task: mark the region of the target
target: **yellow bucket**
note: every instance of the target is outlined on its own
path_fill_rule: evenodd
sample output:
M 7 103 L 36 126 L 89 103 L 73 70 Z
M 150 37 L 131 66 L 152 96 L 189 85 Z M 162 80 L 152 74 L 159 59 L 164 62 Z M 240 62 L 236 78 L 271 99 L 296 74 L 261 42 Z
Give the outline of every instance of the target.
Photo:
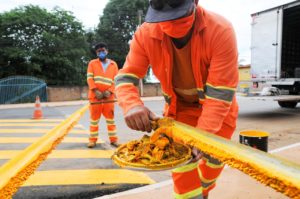
M 268 150 L 268 141 L 269 133 L 264 131 L 254 130 L 244 130 L 239 133 L 239 140 L 241 144 L 244 144 L 260 150 L 267 152 Z

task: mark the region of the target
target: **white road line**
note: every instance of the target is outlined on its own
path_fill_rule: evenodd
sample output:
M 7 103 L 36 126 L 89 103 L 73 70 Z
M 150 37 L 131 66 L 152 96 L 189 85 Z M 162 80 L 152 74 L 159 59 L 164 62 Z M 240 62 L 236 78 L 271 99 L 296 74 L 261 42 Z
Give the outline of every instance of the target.
M 269 153 L 273 153 L 271 154 L 276 153 L 277 153 L 288 149 L 300 146 L 300 142 L 298 143 L 297 143 L 286 146 L 276 149 L 269 151 Z

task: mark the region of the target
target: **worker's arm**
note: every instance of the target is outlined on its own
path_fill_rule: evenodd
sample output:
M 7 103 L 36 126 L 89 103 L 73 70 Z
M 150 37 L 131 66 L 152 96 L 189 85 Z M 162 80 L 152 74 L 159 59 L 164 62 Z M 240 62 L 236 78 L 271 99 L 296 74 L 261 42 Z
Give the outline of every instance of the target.
M 212 57 L 208 73 L 208 76 L 204 91 L 205 91 L 205 100 L 203 106 L 203 110 L 201 115 L 198 121 L 197 127 L 205 130 L 212 133 L 215 133 L 220 130 L 221 127 L 225 118 L 228 114 L 233 100 L 235 96 L 236 88 L 238 84 L 238 65 L 237 60 L 238 56 L 236 42 L 235 34 L 233 28 L 229 27 L 215 36 L 212 42 Z
M 88 66 L 87 73 L 87 80 L 88 86 L 90 90 L 93 90 L 97 88 L 94 81 L 94 74 L 92 64 L 90 61 Z
M 140 97 L 138 89 L 139 79 L 143 78 L 146 75 L 149 63 L 149 60 L 143 46 L 143 34 L 140 28 L 135 34 L 131 42 L 130 46 L 130 50 L 128 54 L 123 68 L 119 72 L 115 79 L 116 89 L 116 95 L 118 99 L 118 102 L 124 113 L 124 117 L 127 124 L 131 129 L 142 131 L 151 131 L 150 119 L 156 119 L 153 113 L 149 109 L 145 107 Z

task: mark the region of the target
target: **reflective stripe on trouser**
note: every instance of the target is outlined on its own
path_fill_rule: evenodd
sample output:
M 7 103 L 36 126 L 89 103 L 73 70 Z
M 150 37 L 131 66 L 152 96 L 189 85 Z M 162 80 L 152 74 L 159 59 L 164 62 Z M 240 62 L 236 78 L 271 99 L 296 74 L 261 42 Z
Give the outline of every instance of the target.
M 203 158 L 199 161 L 198 169 L 199 167 L 199 175 L 201 182 L 203 190 L 203 195 L 206 196 L 207 196 L 209 191 L 215 187 L 215 184 L 217 179 L 224 167 L 224 164 L 206 154 L 203 154 Z
M 101 118 L 96 119 L 92 117 L 90 119 L 90 135 L 89 140 L 92 141 L 96 142 L 98 138 L 98 131 L 99 125 L 98 127 L 99 119 Z
M 174 185 L 174 191 L 175 197 L 180 199 L 193 198 L 201 198 L 208 195 L 209 191 L 215 187 L 216 180 L 220 174 L 224 166 L 223 164 L 208 155 L 204 154 L 202 159 L 198 163 L 194 163 L 190 164 L 184 166 L 173 170 L 172 174 Z M 198 117 L 194 117 L 198 114 L 196 112 L 193 116 L 188 113 L 189 111 L 194 112 L 189 110 L 182 114 L 177 114 L 176 120 L 196 127 Z M 223 123 L 222 127 L 219 132 L 215 133 L 218 135 L 229 139 L 233 133 L 235 128 Z
M 90 135 L 89 140 L 95 141 L 96 142 L 98 138 L 98 134 L 99 128 L 98 124 L 102 113 L 106 120 L 108 135 L 111 143 L 112 142 L 116 142 L 118 139 L 116 133 L 116 127 L 114 121 L 114 105 L 113 103 L 110 103 L 106 104 L 94 104 L 90 106 Z
M 192 198 L 198 198 L 202 199 L 203 198 L 202 194 L 202 190 L 201 181 L 198 174 L 198 163 L 192 163 L 179 168 L 173 170 L 172 172 L 172 176 L 174 184 L 174 192 L 175 198 L 185 199 Z
M 112 142 L 116 142 L 117 140 L 116 131 L 116 127 L 115 122 L 113 118 L 106 118 L 106 120 L 108 135 L 111 143 Z

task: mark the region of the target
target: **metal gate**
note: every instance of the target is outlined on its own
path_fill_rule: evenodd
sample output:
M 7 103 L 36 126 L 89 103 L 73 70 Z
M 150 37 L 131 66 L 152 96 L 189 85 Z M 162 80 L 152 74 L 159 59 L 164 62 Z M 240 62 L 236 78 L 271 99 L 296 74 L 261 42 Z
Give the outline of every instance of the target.
M 22 76 L 10 76 L 12 77 L 5 78 L 0 80 L 0 104 L 26 103 L 33 102 L 34 102 L 37 95 L 39 96 L 41 101 L 47 101 L 46 83 L 42 80 L 34 77 Z

